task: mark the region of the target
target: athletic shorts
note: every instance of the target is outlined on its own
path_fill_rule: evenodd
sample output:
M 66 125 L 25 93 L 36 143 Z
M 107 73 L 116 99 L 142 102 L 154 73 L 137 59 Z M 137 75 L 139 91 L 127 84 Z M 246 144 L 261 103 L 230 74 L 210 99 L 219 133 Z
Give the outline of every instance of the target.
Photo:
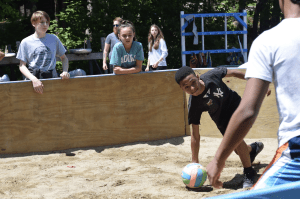
M 272 187 L 278 185 L 299 181 L 300 181 L 300 135 L 291 139 L 277 150 L 275 155 L 273 159 L 266 169 L 263 174 L 257 182 L 252 188 L 253 191 L 259 189 Z

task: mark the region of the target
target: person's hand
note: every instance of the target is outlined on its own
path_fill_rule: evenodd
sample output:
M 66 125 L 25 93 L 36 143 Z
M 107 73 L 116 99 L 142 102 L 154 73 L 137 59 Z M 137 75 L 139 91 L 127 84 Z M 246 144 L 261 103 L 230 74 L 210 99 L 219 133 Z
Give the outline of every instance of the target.
M 145 70 L 145 71 L 149 71 L 149 67 L 147 66 Z
M 153 66 L 152 64 L 152 68 L 157 68 L 159 63 L 160 62 L 156 62 Z
M 70 78 L 70 74 L 67 72 L 65 71 L 61 73 L 60 76 L 62 79 L 69 79 Z
M 103 63 L 103 70 L 107 70 L 108 68 L 106 63 Z
M 223 183 L 220 181 L 219 180 L 221 172 L 223 169 L 225 165 L 225 163 L 220 165 L 220 163 L 219 165 L 215 159 L 214 159 L 207 165 L 206 169 L 207 171 L 207 175 L 211 185 L 216 188 L 221 188 L 223 187 Z
M 35 93 L 36 92 L 40 94 L 43 94 L 43 91 L 44 87 L 42 83 L 39 79 L 34 79 L 32 82 Z
M 271 93 L 271 89 L 269 87 L 266 95 L 269 96 Z

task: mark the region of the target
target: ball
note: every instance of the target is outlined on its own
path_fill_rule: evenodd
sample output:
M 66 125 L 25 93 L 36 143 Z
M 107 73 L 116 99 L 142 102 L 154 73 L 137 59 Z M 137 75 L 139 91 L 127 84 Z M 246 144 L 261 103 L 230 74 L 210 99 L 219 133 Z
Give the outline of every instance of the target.
M 207 178 L 207 174 L 205 169 L 201 164 L 197 163 L 190 163 L 183 168 L 182 174 L 181 176 L 184 184 L 188 187 L 193 188 L 197 188 L 202 186 L 206 180 Z

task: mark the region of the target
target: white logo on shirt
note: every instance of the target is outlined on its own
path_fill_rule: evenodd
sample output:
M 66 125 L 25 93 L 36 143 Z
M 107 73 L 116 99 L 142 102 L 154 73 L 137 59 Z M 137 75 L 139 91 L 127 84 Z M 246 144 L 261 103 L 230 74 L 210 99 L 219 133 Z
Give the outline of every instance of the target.
M 125 63 L 126 62 L 134 62 L 135 60 L 136 55 L 133 56 L 132 54 L 128 55 L 124 55 L 124 57 L 121 57 L 121 64 Z
M 210 94 L 210 90 L 209 88 L 206 94 L 205 94 L 203 98 L 208 98 L 209 97 L 208 94 Z
M 222 93 L 221 88 L 217 88 L 217 92 L 213 92 L 214 96 L 219 97 L 217 98 L 223 97 L 223 91 Z

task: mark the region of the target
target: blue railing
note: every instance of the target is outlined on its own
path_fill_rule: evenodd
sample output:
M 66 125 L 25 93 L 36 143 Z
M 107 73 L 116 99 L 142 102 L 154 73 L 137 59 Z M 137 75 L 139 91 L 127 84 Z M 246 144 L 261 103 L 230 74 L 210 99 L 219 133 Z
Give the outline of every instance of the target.
M 213 13 L 197 14 L 185 14 L 182 10 L 180 14 L 181 22 L 181 46 L 182 62 L 182 66 L 186 66 L 186 56 L 187 54 L 208 53 L 206 52 L 213 53 L 223 53 L 240 52 L 242 53 L 244 58 L 244 62 L 247 62 L 247 51 L 248 53 L 247 44 L 247 13 L 244 9 L 243 13 Z M 225 35 L 225 45 L 224 49 L 205 50 L 204 43 L 204 36 L 208 36 L 206 35 Z M 224 31 L 215 31 L 205 32 L 204 29 L 204 18 L 207 17 L 224 17 Z M 188 51 L 186 50 L 185 41 L 185 36 L 195 36 L 196 32 L 197 33 L 197 37 L 200 36 L 202 37 L 202 50 L 194 50 Z M 240 49 L 227 49 L 227 35 L 232 35 L 234 34 L 242 34 L 243 36 L 243 48 L 239 40 L 240 45 Z M 227 17 L 233 17 L 243 26 L 243 30 L 241 31 L 227 31 Z M 195 18 L 201 18 L 201 32 L 196 31 L 190 32 L 185 32 L 185 29 L 194 19 Z M 191 20 L 188 21 L 184 19 L 187 18 L 185 17 L 191 18 Z M 191 17 L 191 15 L 194 17 L 192 19 Z M 243 19 L 239 18 L 243 16 Z

